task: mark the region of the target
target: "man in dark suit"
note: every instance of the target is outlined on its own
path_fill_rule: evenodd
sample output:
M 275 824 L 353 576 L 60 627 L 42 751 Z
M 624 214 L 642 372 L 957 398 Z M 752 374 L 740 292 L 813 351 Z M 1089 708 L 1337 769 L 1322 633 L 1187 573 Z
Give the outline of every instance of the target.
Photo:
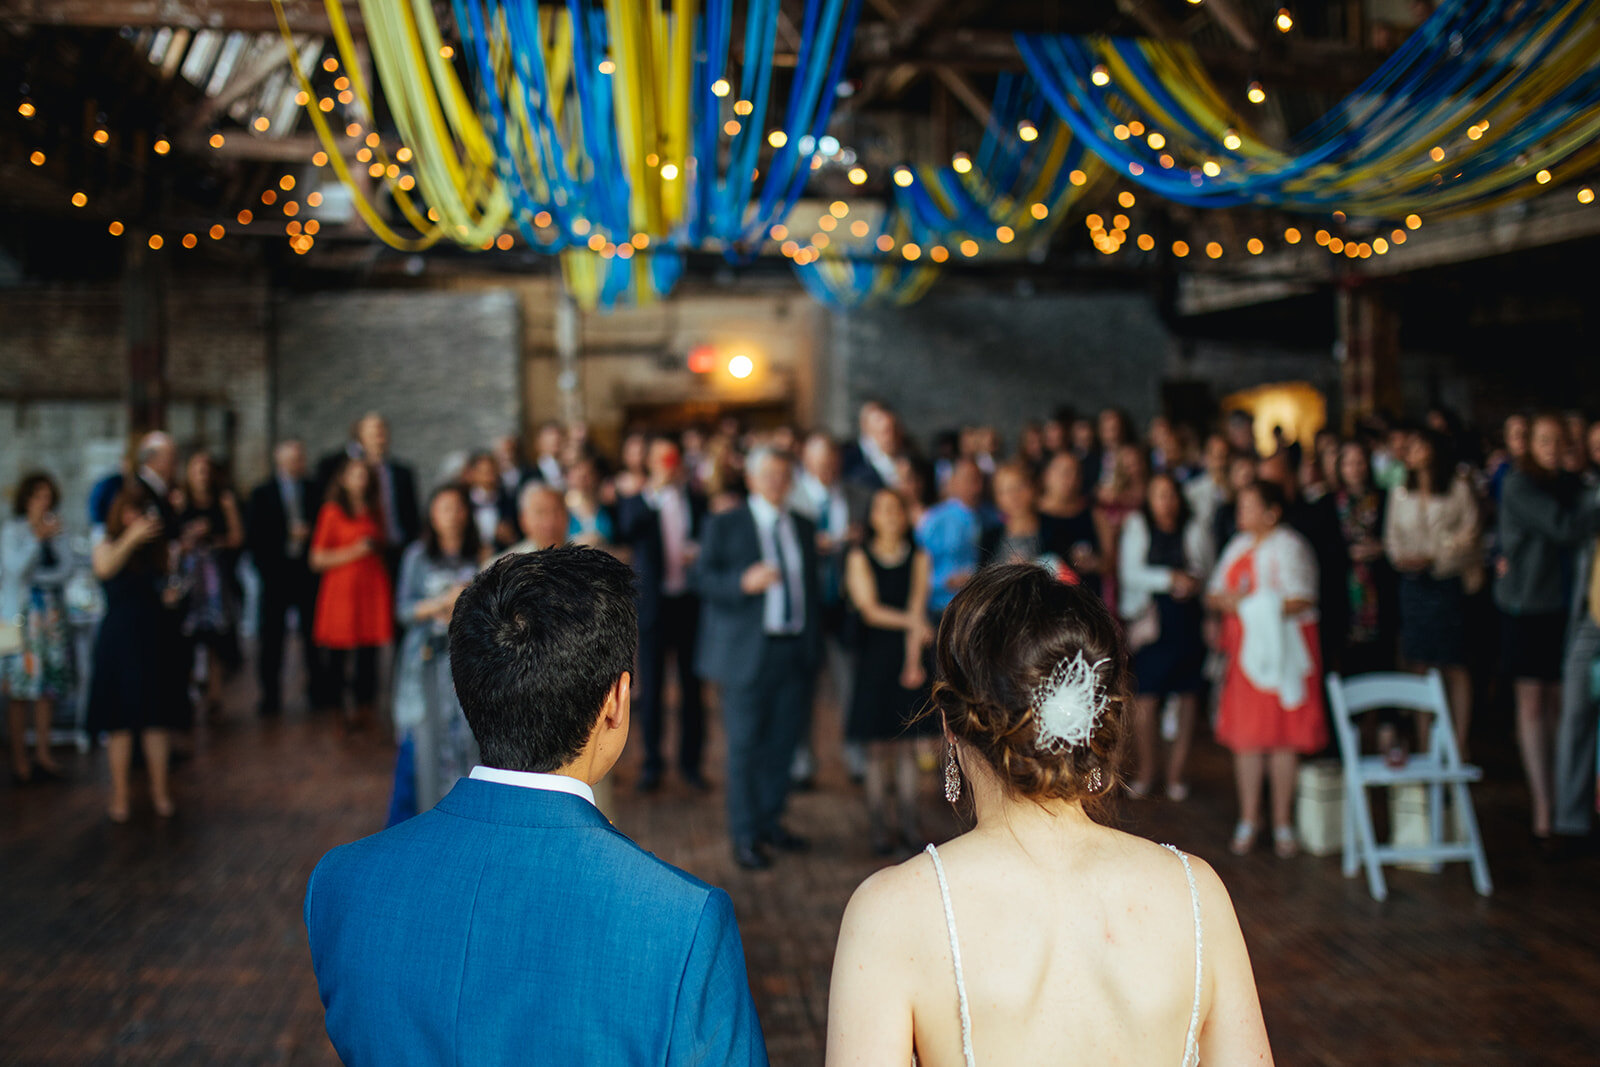
M 262 582 L 258 608 L 258 666 L 261 694 L 260 715 L 273 717 L 281 712 L 282 666 L 288 610 L 294 607 L 307 675 L 309 707 L 318 707 L 327 700 L 325 673 L 311 639 L 317 584 L 308 564 L 308 548 L 318 505 L 307 477 L 307 461 L 303 443 L 291 439 L 279 443 L 274 452 L 274 476 L 254 489 L 249 498 L 246 521 L 246 544 Z
M 848 444 L 841 454 L 841 467 L 845 482 L 873 491 L 897 485 L 896 462 L 903 448 L 902 434 L 898 417 L 882 403 L 870 400 L 862 405 L 858 421 L 860 434 L 857 440 Z
M 369 412 L 356 421 L 345 449 L 326 456 L 318 463 L 316 484 L 319 501 L 344 458 L 351 456 L 363 458 L 372 466 L 385 526 L 385 562 L 392 580 L 397 576 L 400 559 L 407 545 L 417 538 L 420 528 L 419 501 L 415 475 L 411 468 L 389 457 L 390 435 L 387 423 L 381 414 Z
M 770 866 L 765 845 L 792 852 L 805 850 L 809 843 L 783 827 L 782 817 L 790 785 L 789 767 L 808 716 L 814 676 L 820 653 L 820 605 L 815 525 L 786 508 L 792 479 L 792 460 L 783 453 L 758 449 L 750 457 L 747 472 L 750 497 L 746 505 L 707 520 L 695 580 L 703 602 L 698 662 L 701 676 L 719 684 L 727 748 L 726 801 L 735 861 L 748 870 Z
M 141 438 L 136 453 L 134 477 L 144 485 L 154 500 L 154 505 L 160 513 L 169 540 L 176 540 L 183 534 L 178 525 L 178 515 L 172 501 L 174 491 L 177 487 L 178 467 L 178 450 L 172 438 L 163 431 L 154 431 Z
M 612 826 L 594 803 L 594 787 L 613 767 L 626 745 L 637 630 L 633 575 L 626 565 L 596 549 L 566 546 L 503 557 L 475 580 L 455 602 L 450 628 L 449 669 L 463 711 L 483 758 L 433 809 L 381 833 L 335 849 L 320 860 L 307 887 L 304 915 L 329 1038 L 342 1062 L 352 1067 L 454 1064 L 634 1064 L 766 1067 L 767 1058 L 729 895 L 648 854 Z
M 630 547 L 637 577 L 640 636 L 639 677 L 634 706 L 644 743 L 644 760 L 637 787 L 643 793 L 659 788 L 663 771 L 662 740 L 664 717 L 662 694 L 666 655 L 673 651 L 679 685 L 678 769 L 684 781 L 698 790 L 706 787 L 700 768 L 705 724 L 700 681 L 695 669 L 700 602 L 691 584 L 692 570 L 706 511 L 705 496 L 687 487 L 679 446 L 669 438 L 656 437 L 647 448 L 648 482 L 637 495 L 623 497 L 617 504 L 618 541 Z

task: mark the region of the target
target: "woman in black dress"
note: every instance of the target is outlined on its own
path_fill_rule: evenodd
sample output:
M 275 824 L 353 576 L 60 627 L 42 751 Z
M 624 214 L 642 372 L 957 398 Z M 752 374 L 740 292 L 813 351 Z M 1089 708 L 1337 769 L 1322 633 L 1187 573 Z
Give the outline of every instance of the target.
M 852 548 L 846 560 L 846 585 L 851 604 L 859 616 L 856 645 L 857 660 L 852 697 L 846 723 L 846 740 L 866 747 L 865 787 L 873 853 L 885 856 L 894 850 L 894 840 L 888 829 L 889 775 L 894 774 L 901 840 L 913 854 L 924 846 L 915 815 L 918 784 L 914 747 L 918 731 L 908 728 L 927 700 L 924 654 L 933 637 L 926 621 L 931 569 L 927 554 L 913 545 L 905 502 L 893 490 L 881 489 L 874 494 L 869 515 L 869 535 L 863 545 Z
M 108 814 L 114 822 L 126 822 L 130 812 L 129 781 L 134 733 L 139 734 L 149 775 L 153 807 L 159 816 L 170 817 L 175 809 L 168 788 L 169 730 L 183 726 L 189 720 L 179 606 L 184 594 L 183 587 L 168 582 L 169 562 L 163 522 L 153 498 L 140 482 L 131 480 L 117 497 L 108 516 L 105 539 L 93 549 L 92 568 L 105 587 L 107 609 L 96 638 L 87 722 L 90 733 L 107 732 L 112 788 Z
M 241 660 L 238 638 L 239 599 L 233 572 L 244 537 L 242 517 L 234 494 L 223 484 L 218 464 L 208 452 L 196 451 L 187 461 L 185 482 L 178 495 L 178 527 L 184 531 L 184 552 L 178 566 L 188 591 L 182 630 L 197 650 L 205 652 L 204 685 L 206 718 L 215 719 L 221 712 L 224 677 L 238 670 Z
M 1097 517 L 1085 488 L 1081 461 L 1071 451 L 1061 451 L 1052 457 L 1040 477 L 1040 496 L 1038 508 L 1047 539 L 1066 548 L 1065 559 L 1084 585 L 1099 594 L 1103 593 L 1105 529 Z

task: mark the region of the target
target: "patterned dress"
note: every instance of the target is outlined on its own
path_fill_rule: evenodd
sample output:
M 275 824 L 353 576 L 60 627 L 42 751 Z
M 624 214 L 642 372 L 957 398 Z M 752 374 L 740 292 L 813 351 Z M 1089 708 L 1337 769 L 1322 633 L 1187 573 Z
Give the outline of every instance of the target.
M 0 535 L 0 613 L 18 622 L 22 631 L 22 652 L 0 659 L 0 690 L 15 700 L 61 699 L 72 692 L 74 675 L 71 632 L 63 592 L 72 568 L 72 558 L 65 536 L 39 541 L 25 517 L 8 521 Z

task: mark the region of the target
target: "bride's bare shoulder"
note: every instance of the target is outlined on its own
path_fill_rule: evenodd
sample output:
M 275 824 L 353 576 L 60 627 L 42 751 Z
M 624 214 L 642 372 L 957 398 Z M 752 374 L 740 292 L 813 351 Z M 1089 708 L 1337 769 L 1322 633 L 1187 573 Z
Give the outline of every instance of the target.
M 919 929 L 935 918 L 942 926 L 942 901 L 933 862 L 925 852 L 899 864 L 877 871 L 858 886 L 851 898 L 844 917 L 844 932 L 849 933 L 852 928 L 876 930 L 880 935 L 892 933 L 899 935 Z

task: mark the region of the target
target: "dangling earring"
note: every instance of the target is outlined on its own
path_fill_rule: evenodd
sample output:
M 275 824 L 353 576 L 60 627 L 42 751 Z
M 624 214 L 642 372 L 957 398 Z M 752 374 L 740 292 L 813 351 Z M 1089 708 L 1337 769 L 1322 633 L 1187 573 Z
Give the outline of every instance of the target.
M 959 800 L 961 793 L 961 772 L 953 742 L 947 742 L 947 758 L 944 774 L 944 793 L 948 802 L 954 804 Z

